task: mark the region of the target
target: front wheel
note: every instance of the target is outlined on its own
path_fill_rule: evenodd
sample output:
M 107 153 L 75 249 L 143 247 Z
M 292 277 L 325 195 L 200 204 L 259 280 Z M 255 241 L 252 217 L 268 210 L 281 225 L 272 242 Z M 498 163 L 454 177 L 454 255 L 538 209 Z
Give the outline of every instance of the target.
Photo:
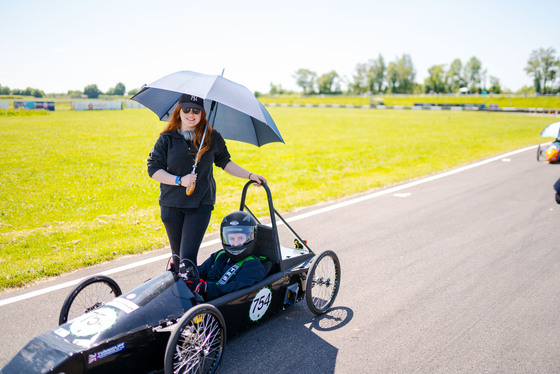
M 59 317 L 59 326 L 67 322 L 67 321 L 96 309 L 104 305 L 108 302 L 122 294 L 121 290 L 117 283 L 111 278 L 104 276 L 94 276 L 84 280 L 73 289 L 67 297 L 63 304 Z
M 208 304 L 200 304 L 190 309 L 179 321 L 176 328 L 171 335 L 166 348 L 164 364 L 164 374 L 194 373 L 214 373 L 217 369 L 222 359 L 226 338 L 226 332 L 225 323 L 222 315 L 218 309 L 212 305 Z
M 324 314 L 332 305 L 337 295 L 340 285 L 341 272 L 339 259 L 333 251 L 324 251 L 317 259 L 314 263 L 309 272 L 307 278 L 305 294 L 306 301 L 309 308 L 314 314 Z

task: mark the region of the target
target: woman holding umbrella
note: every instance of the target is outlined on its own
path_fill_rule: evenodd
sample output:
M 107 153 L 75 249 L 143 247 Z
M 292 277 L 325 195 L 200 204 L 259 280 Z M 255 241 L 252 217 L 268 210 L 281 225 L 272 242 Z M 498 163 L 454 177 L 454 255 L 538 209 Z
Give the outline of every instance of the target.
M 168 124 L 159 137 L 150 153 L 147 163 L 149 176 L 160 182 L 160 197 L 161 217 L 169 239 L 174 263 L 188 259 L 197 264 L 197 254 L 210 220 L 216 197 L 216 186 L 213 174 L 214 164 L 233 176 L 253 180 L 259 184 L 266 182 L 265 178 L 246 170 L 232 161 L 223 138 L 217 131 L 208 126 L 202 98 L 183 94 L 180 98 L 177 106 L 171 116 Z M 196 164 L 196 173 L 190 172 Z

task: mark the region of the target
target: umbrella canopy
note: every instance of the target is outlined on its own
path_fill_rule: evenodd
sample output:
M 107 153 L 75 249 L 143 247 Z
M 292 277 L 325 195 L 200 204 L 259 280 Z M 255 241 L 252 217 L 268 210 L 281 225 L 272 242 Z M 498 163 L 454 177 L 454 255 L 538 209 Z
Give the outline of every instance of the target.
M 224 138 L 241 141 L 259 146 L 273 142 L 284 142 L 272 118 L 266 109 L 248 88 L 220 76 L 203 74 L 189 71 L 181 71 L 168 75 L 142 87 L 140 91 L 131 98 L 149 108 L 162 120 L 168 120 L 178 104 L 178 100 L 182 94 L 194 95 L 204 99 L 204 106 L 212 127 L 219 131 Z M 215 109 L 211 106 L 213 102 L 218 103 Z
M 540 135 L 542 136 L 540 137 L 550 137 L 559 138 L 560 136 L 560 122 L 556 122 L 551 124 L 544 128 Z

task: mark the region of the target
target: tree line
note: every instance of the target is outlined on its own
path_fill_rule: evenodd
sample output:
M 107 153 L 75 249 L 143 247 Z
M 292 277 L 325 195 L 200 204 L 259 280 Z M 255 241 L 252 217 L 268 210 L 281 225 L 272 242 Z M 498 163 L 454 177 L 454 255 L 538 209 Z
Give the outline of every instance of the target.
M 377 58 L 371 59 L 365 63 L 358 63 L 351 78 L 342 77 L 334 70 L 321 75 L 308 69 L 298 69 L 293 75 L 297 85 L 304 94 L 342 94 L 341 86 L 346 85 L 346 93 L 355 94 L 375 93 L 400 94 L 443 93 L 469 92 L 474 93 L 502 93 L 503 89 L 497 76 L 489 75 L 480 60 L 474 56 L 464 62 L 457 58 L 452 61 L 449 65 L 445 64 L 434 65 L 428 68 L 428 75 L 422 84 L 415 82 L 416 72 L 410 55 L 404 54 L 388 64 L 380 53 Z M 519 91 L 527 93 L 531 91 L 542 94 L 560 92 L 560 87 L 554 85 L 560 68 L 560 58 L 556 57 L 556 52 L 554 48 L 539 48 L 531 53 L 525 69 L 526 73 L 533 78 L 533 87 L 524 87 Z M 281 86 L 271 84 L 270 94 L 277 94 L 286 93 Z
M 449 65 L 445 64 L 434 65 L 428 68 L 428 75 L 422 84 L 415 82 L 416 72 L 410 55 L 404 54 L 388 64 L 380 53 L 377 58 L 356 65 L 352 78 L 342 77 L 335 70 L 319 75 L 312 70 L 300 68 L 293 75 L 297 86 L 301 88 L 303 94 L 364 94 L 368 93 L 401 94 L 444 93 L 455 93 L 459 91 L 474 93 L 502 93 L 503 89 L 497 76 L 489 75 L 479 59 L 475 55 L 464 63 L 458 58 L 453 60 Z M 560 67 L 560 60 L 553 47 L 533 49 L 524 71 L 533 79 L 533 87 L 523 87 L 517 92 L 547 94 L 560 92 L 560 86 L 555 85 Z M 94 84 L 86 86 L 83 91 L 68 91 L 68 95 L 75 96 L 85 95 L 89 98 L 97 98 L 103 94 L 111 96 L 124 96 L 126 91 L 125 85 L 119 82 L 116 86 L 104 93 Z M 20 95 L 40 98 L 45 96 L 44 92 L 36 88 L 16 89 L 11 90 L 0 84 L 0 95 Z M 271 83 L 269 94 L 278 94 L 289 93 L 280 86 Z M 140 90 L 134 89 L 127 93 L 132 96 Z M 343 85 L 347 89 L 343 92 Z
M 126 92 L 126 86 L 120 82 L 114 87 L 109 89 L 107 92 L 103 93 L 96 84 L 91 84 L 86 86 L 83 91 L 75 90 L 69 90 L 67 95 L 78 97 L 83 95 L 89 98 L 97 98 L 101 95 L 118 96 L 123 96 Z M 36 98 L 40 98 L 45 97 L 45 93 L 41 90 L 29 87 L 24 90 L 18 89 L 11 89 L 8 87 L 0 85 L 0 95 L 13 95 L 32 96 Z M 133 89 L 128 92 L 129 95 L 133 95 L 139 91 L 138 89 Z

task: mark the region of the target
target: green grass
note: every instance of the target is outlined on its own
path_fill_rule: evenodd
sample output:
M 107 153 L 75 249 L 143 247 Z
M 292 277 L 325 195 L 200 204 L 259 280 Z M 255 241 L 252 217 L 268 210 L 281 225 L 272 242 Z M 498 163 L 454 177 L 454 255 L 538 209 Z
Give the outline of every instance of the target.
M 48 112 L 44 110 L 28 110 L 17 108 L 19 109 L 0 109 L 0 118 L 3 117 L 12 117 L 17 116 L 22 117 L 22 116 L 26 117 L 31 116 L 43 116 L 48 114 Z
M 111 259 L 123 254 L 138 253 L 167 245 L 167 238 L 159 217 L 158 183 L 149 178 L 146 171 L 146 158 L 163 126 L 148 109 L 84 112 L 60 111 L 39 115 L 0 117 L 0 172 L 0 289 L 25 285 L 37 279 L 58 274 Z M 499 113 L 410 111 L 321 108 L 289 108 L 271 107 L 270 111 L 287 144 L 270 144 L 261 148 L 228 140 L 228 147 L 235 161 L 249 170 L 268 177 L 276 208 L 283 212 L 429 174 L 513 149 L 542 141 L 538 134 L 551 118 Z M 232 177 L 217 168 L 218 201 L 208 232 L 216 231 L 222 217 L 238 207 L 241 189 L 245 181 Z M 257 212 L 266 212 L 265 204 L 259 204 Z M 261 191 L 256 193 L 259 202 L 264 202 Z

